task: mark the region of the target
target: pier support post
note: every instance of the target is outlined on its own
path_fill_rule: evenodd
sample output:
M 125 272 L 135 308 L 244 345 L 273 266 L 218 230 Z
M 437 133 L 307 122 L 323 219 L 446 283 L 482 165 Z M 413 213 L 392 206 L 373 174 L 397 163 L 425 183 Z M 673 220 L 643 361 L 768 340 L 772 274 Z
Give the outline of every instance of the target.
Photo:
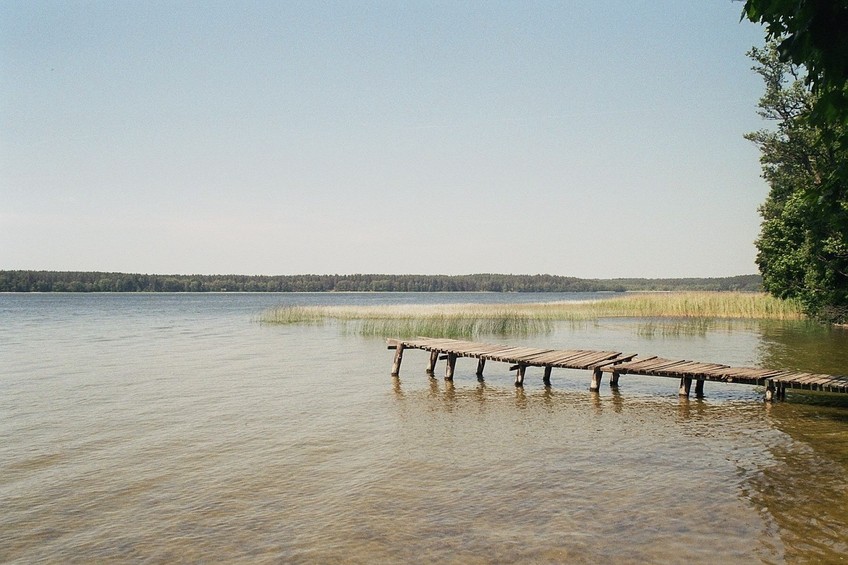
M 431 351 L 430 354 L 426 372 L 429 376 L 434 374 L 436 364 L 439 358 L 439 351 Z
M 696 382 L 695 390 L 695 394 L 697 398 L 704 398 L 704 387 L 705 379 L 699 378 Z
M 551 378 L 552 366 L 545 366 L 544 371 L 543 379 L 543 383 L 546 387 L 550 387 L 551 383 Z
M 445 380 L 451 381 L 453 380 L 454 372 L 457 356 L 456 354 L 450 353 L 448 355 L 446 367 Z
M 683 396 L 688 397 L 690 393 L 692 378 L 690 377 L 682 377 L 680 381 L 679 396 Z
M 515 387 L 523 387 L 524 380 L 526 368 L 526 365 L 520 364 L 517 369 L 515 380 Z
M 396 349 L 395 353 L 391 372 L 391 376 L 399 376 L 400 369 L 403 355 L 404 347 L 403 343 L 398 343 Z
M 589 390 L 591 392 L 599 392 L 601 383 L 603 374 L 600 368 L 596 367 L 593 371 L 593 374 Z
M 611 372 L 610 383 L 610 387 L 617 388 L 619 385 L 619 381 L 620 373 L 616 371 Z
M 477 378 L 482 381 L 483 379 L 483 373 L 486 361 L 484 358 L 479 358 L 478 361 L 476 373 Z
M 766 382 L 765 401 L 770 402 L 776 400 L 776 390 L 775 383 L 770 380 Z

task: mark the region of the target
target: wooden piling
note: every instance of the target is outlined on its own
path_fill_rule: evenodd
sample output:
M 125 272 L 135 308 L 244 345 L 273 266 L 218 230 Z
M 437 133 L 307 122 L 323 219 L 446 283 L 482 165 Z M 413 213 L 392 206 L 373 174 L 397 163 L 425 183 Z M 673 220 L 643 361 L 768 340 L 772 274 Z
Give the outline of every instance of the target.
M 517 366 L 517 370 L 515 380 L 515 387 L 523 387 L 526 369 L 526 365 L 521 364 Z
M 478 381 L 483 379 L 483 373 L 486 361 L 485 358 L 480 358 L 479 357 L 477 366 L 476 375 L 478 377 Z
M 620 373 L 616 371 L 611 372 L 610 383 L 610 387 L 615 388 L 619 387 L 619 381 Z
M 705 379 L 701 378 L 700 378 L 696 380 L 695 393 L 697 398 L 703 398 L 704 396 L 704 387 Z
M 551 379 L 552 367 L 549 365 L 544 367 L 543 384 L 548 388 L 551 384 Z
M 429 375 L 433 375 L 435 371 L 435 367 L 437 362 L 439 358 L 439 351 L 431 351 L 430 354 L 426 372 Z
M 445 380 L 451 381 L 453 380 L 456 361 L 457 359 L 457 355 L 449 352 L 446 367 Z
M 602 374 L 601 368 L 597 367 L 593 369 L 593 374 L 589 390 L 592 392 L 599 392 L 602 379 Z
M 399 373 L 402 361 L 403 353 L 405 347 L 403 343 L 398 343 L 396 347 L 392 368 L 391 373 L 392 376 L 399 376 Z
M 683 396 L 688 397 L 690 393 L 690 390 L 692 381 L 692 377 L 682 377 L 680 380 L 679 392 L 679 396 Z

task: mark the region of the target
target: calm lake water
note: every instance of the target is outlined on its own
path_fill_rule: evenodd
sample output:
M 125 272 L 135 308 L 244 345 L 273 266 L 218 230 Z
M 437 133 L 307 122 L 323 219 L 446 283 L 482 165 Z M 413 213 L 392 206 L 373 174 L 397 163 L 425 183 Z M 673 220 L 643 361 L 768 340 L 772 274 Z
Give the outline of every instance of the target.
M 587 295 L 415 294 L 319 294 L 115 295 L 0 295 L 0 563 L 174 562 L 313 563 L 502 562 L 825 563 L 848 561 L 848 398 L 789 392 L 786 403 L 764 404 L 761 390 L 741 385 L 706 384 L 706 399 L 680 399 L 672 379 L 622 376 L 620 390 L 588 393 L 589 372 L 554 370 L 552 388 L 543 388 L 541 369 L 529 369 L 524 390 L 516 390 L 506 364 L 488 363 L 483 384 L 475 378 L 476 361 L 459 359 L 454 384 L 425 376 L 426 352 L 406 351 L 399 381 L 389 376 L 392 354 L 381 339 L 359 337 L 341 326 L 262 326 L 254 320 L 264 308 L 281 303 L 315 304 L 583 300 Z M 600 348 L 743 365 L 759 365 L 848 374 L 848 330 L 828 330 L 801 323 L 718 322 L 711 324 L 612 319 L 580 324 L 559 323 L 552 333 L 528 338 L 484 338 L 489 341 L 564 348 Z

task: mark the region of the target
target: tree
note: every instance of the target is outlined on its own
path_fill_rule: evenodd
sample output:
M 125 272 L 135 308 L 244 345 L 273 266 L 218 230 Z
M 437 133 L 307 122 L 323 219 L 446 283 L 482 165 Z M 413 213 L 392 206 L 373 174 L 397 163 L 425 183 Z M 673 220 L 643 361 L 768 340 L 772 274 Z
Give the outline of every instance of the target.
M 845 167 L 847 154 L 839 140 L 845 137 L 846 126 L 840 122 L 824 122 L 812 118 L 815 105 L 819 99 L 802 67 L 782 59 L 780 45 L 772 41 L 765 49 L 753 49 L 749 54 L 756 63 L 754 70 L 764 78 L 766 90 L 759 103 L 761 117 L 778 122 L 776 129 L 758 131 L 745 136 L 760 147 L 764 178 L 770 186 L 770 192 L 760 211 L 763 219 L 760 235 L 756 243 L 758 250 L 757 263 L 763 276 L 763 287 L 777 297 L 799 299 L 811 316 L 827 321 L 843 323 L 848 321 L 848 193 L 845 182 L 839 181 L 839 170 Z
M 848 122 L 848 40 L 848 3 L 844 0 L 746 0 L 742 17 L 766 26 L 766 40 L 777 42 L 777 51 L 781 61 L 805 67 L 807 72 L 805 81 L 817 97 L 813 107 L 812 118 L 818 122 Z
M 822 129 L 822 135 L 829 136 L 834 145 L 844 151 L 848 151 L 848 119 L 848 0 L 746 0 L 741 18 L 765 25 L 766 40 L 776 42 L 780 60 L 806 69 L 805 83 L 815 95 L 808 118 L 812 123 Z M 821 181 L 809 189 L 818 198 L 833 198 L 848 182 L 848 162 L 843 161 L 836 164 Z M 831 128 L 835 124 L 840 124 L 842 128 Z

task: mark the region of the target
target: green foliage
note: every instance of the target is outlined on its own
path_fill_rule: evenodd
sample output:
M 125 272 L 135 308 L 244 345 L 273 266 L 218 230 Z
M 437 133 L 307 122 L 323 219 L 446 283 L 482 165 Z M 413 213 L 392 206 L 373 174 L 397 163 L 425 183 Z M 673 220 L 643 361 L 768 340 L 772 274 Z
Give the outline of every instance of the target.
M 823 125 L 810 119 L 817 97 L 806 83 L 802 70 L 795 65 L 781 61 L 778 46 L 772 44 L 765 49 L 753 49 L 750 54 L 756 63 L 755 69 L 764 79 L 766 90 L 759 104 L 761 116 L 776 122 L 776 129 L 758 131 L 745 136 L 760 147 L 764 179 L 770 184 L 770 193 L 760 210 L 763 219 L 760 235 L 756 243 L 758 250 L 757 262 L 763 277 L 763 287 L 775 296 L 799 300 L 810 315 L 830 322 L 845 322 L 848 318 L 848 186 L 840 177 L 848 157 L 839 140 L 846 129 L 840 124 Z
M 821 124 L 839 122 L 848 123 L 848 48 L 848 3 L 842 0 L 746 0 L 742 17 L 766 26 L 766 39 L 774 42 L 781 62 L 806 67 L 805 82 L 817 96 L 811 115 L 816 123 Z

